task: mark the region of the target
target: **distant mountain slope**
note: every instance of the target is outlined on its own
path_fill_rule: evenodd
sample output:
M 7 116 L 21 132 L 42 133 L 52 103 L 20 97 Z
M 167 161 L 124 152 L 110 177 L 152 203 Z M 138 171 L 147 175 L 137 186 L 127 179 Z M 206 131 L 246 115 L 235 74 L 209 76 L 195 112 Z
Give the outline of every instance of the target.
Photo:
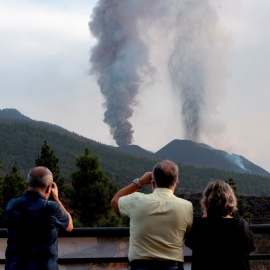
M 153 157 L 154 155 L 155 154 L 151 152 L 144 149 L 137 145 L 130 145 L 128 146 L 124 146 L 116 147 L 116 149 L 120 150 L 120 151 L 132 154 L 145 156 L 149 157 Z
M 222 170 L 238 172 L 239 173 L 258 174 L 266 177 L 270 177 L 270 173 L 241 156 L 234 154 L 230 154 L 224 151 L 215 149 L 208 145 L 200 143 L 196 143 L 188 140 L 174 140 L 165 146 L 155 153 L 150 152 L 145 150 L 137 145 L 133 145 L 122 147 L 116 148 L 121 151 L 133 154 L 149 157 L 154 157 L 161 160 L 168 159 L 180 164 L 197 166 L 199 167 L 214 168 Z
M 35 160 L 40 154 L 41 148 L 45 139 L 60 161 L 59 164 L 62 176 L 69 180 L 70 173 L 76 169 L 75 165 L 76 157 L 83 154 L 86 147 L 90 148 L 90 153 L 98 156 L 103 170 L 112 177 L 112 180 L 121 186 L 125 183 L 147 171 L 159 160 L 154 157 L 150 158 L 142 157 L 137 157 L 131 154 L 125 153 L 118 151 L 112 147 L 81 136 L 58 126 L 44 122 L 31 120 L 13 119 L 9 117 L 3 118 L 0 117 L 0 159 L 2 162 L 3 169 L 7 172 L 11 170 L 12 165 L 16 162 L 20 169 L 23 176 L 25 176 L 28 170 L 35 165 Z
M 270 178 L 270 173 L 239 155 L 231 154 L 221 150 L 217 150 L 205 144 L 201 144 L 197 143 L 187 140 L 174 140 L 168 144 L 153 155 L 156 157 L 162 159 L 170 159 L 176 162 L 179 162 L 183 164 L 201 166 L 201 167 L 214 168 L 242 173 L 249 173 L 262 175 Z
M 0 108 L 0 118 L 11 119 L 16 119 L 27 120 L 31 120 L 31 118 L 27 117 L 19 112 L 18 110 L 11 108 L 8 108 L 6 109 L 1 110 Z
M 120 149 L 100 143 L 86 138 L 55 125 L 48 123 L 26 119 L 11 119 L 9 116 L 4 118 L 0 116 L 0 159 L 2 163 L 4 172 L 8 173 L 15 162 L 18 164 L 21 174 L 25 177 L 29 169 L 35 165 L 35 160 L 39 154 L 45 139 L 60 161 L 59 166 L 61 170 L 61 174 L 69 183 L 71 172 L 76 171 L 75 163 L 76 157 L 83 154 L 86 147 L 90 149 L 91 154 L 96 154 L 99 158 L 102 170 L 107 174 L 111 181 L 122 187 L 131 182 L 131 180 L 142 175 L 145 171 L 150 171 L 156 162 L 164 158 L 157 155 L 143 149 L 138 146 L 131 146 Z M 180 171 L 180 184 L 181 192 L 193 193 L 202 191 L 211 179 L 218 179 L 226 181 L 228 178 L 232 178 L 236 181 L 239 193 L 243 194 L 258 195 L 266 194 L 270 195 L 270 179 L 259 175 L 246 174 L 212 168 L 194 166 L 176 161 L 179 165 Z M 174 155 L 181 150 L 173 149 L 177 146 L 172 143 L 166 151 L 167 145 L 162 150 L 165 158 L 173 159 Z M 209 146 L 201 144 L 197 145 L 189 141 L 186 143 L 194 147 L 205 148 L 210 148 Z M 243 158 L 242 160 L 245 167 L 251 166 L 249 162 Z M 169 148 L 172 147 L 170 154 Z M 158 151 L 158 154 L 163 153 Z

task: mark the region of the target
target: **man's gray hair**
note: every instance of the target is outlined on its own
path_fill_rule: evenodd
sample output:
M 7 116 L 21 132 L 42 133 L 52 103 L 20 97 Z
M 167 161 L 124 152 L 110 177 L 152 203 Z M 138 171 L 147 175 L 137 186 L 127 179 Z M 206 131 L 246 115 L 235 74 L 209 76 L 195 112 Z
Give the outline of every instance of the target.
M 153 169 L 152 176 L 153 179 L 156 183 L 158 187 L 170 188 L 173 187 L 178 180 L 178 176 L 179 170 L 177 165 L 173 162 L 169 160 L 166 160 L 159 162 L 155 165 Z
M 48 168 L 41 166 L 37 166 L 39 167 L 35 167 L 30 170 L 27 176 L 27 182 L 29 186 L 29 187 L 45 189 L 50 184 L 53 182 L 53 176 L 51 172 Z

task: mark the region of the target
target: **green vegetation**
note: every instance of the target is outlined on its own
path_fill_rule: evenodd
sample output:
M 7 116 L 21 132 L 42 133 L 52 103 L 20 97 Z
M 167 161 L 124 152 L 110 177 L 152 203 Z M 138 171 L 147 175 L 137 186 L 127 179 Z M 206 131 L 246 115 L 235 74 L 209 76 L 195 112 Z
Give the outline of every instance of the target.
M 72 205 L 74 210 L 78 213 L 79 220 L 84 227 L 94 227 L 98 226 L 100 227 L 115 226 L 119 225 L 119 220 L 114 213 L 110 205 L 110 201 L 118 189 L 110 182 L 106 176 L 100 169 L 99 161 L 97 156 L 91 155 L 89 150 L 87 147 L 84 153 L 85 154 L 76 158 L 76 165 L 78 169 L 77 171 L 73 172 L 71 176 L 74 189 L 73 201 Z
M 18 171 L 18 167 L 15 163 L 12 167 L 12 169 L 11 173 L 4 176 L 2 180 L 2 198 L 1 205 L 3 209 L 5 209 L 7 205 L 8 202 L 13 198 L 20 196 L 26 189 L 26 185 L 25 181 L 20 175 Z
M 57 126 L 42 122 L 30 120 L 16 120 L 0 118 L 0 158 L 3 168 L 0 172 L 0 176 L 5 174 L 16 162 L 20 173 L 24 178 L 31 167 L 35 166 L 35 161 L 40 152 L 40 148 L 45 142 L 54 150 L 54 154 L 59 159 L 60 179 L 64 178 L 67 184 L 71 184 L 71 173 L 76 170 L 75 159 L 87 148 L 91 150 L 91 154 L 98 156 L 101 168 L 111 182 L 120 188 L 128 184 L 133 179 L 140 176 L 146 171 L 150 171 L 158 159 L 122 152 L 113 147 L 102 144 L 75 134 Z M 266 196 L 270 195 L 270 179 L 258 175 L 242 174 L 230 171 L 179 164 L 180 172 L 180 181 L 178 193 L 197 193 L 201 192 L 210 180 L 217 179 L 225 181 L 230 178 L 233 178 L 237 185 L 239 194 L 256 195 L 262 195 Z
M 26 185 L 25 181 L 20 175 L 18 171 L 18 167 L 15 163 L 12 167 L 12 170 L 10 174 L 6 174 L 5 176 L 0 179 L 0 192 L 1 190 L 0 197 L 1 201 L 0 202 L 0 226 L 3 227 L 4 225 L 4 213 L 7 205 L 9 201 L 13 198 L 14 198 L 18 197 L 22 195 L 26 189 Z
M 235 182 L 238 188 L 238 193 L 245 195 L 263 195 L 269 196 L 270 192 L 270 179 L 268 178 L 257 175 L 246 174 L 242 174 L 231 171 L 228 171 L 211 168 L 202 168 L 189 165 L 190 166 L 185 166 L 179 163 L 179 176 L 180 180 L 179 187 L 182 190 L 176 192 L 181 193 L 189 193 L 193 194 L 197 193 L 201 193 L 209 182 L 215 180 L 219 180 L 226 181 L 230 178 L 234 179 Z
M 63 192 L 65 182 L 64 178 L 60 178 L 60 169 L 58 165 L 59 161 L 59 160 L 55 155 L 53 149 L 52 151 L 50 147 L 47 142 L 48 141 L 44 141 L 44 143 L 41 149 L 41 155 L 38 155 L 38 157 L 35 161 L 35 165 L 38 166 L 42 166 L 46 167 L 52 172 L 54 181 L 56 183 L 60 194 L 64 193 Z
M 36 165 L 34 162 L 40 151 L 40 146 L 46 141 L 54 151 L 54 153 L 59 159 L 59 167 L 61 171 L 61 177 L 65 178 L 67 183 L 71 183 L 70 175 L 76 168 L 74 160 L 82 153 L 86 147 L 91 149 L 91 153 L 98 156 L 101 165 L 101 169 L 108 175 L 110 175 L 110 180 L 120 187 L 133 178 L 151 169 L 158 159 L 146 158 L 120 152 L 113 147 L 102 144 L 75 134 L 56 126 L 41 122 L 32 121 L 0 119 L 0 160 L 2 160 L 4 170 L 8 170 L 16 161 L 18 165 L 22 176 L 25 176 L 29 169 Z
M 110 201 L 117 189 L 127 185 L 133 179 L 140 176 L 147 171 L 151 171 L 155 164 L 160 159 L 123 152 L 113 147 L 102 144 L 75 134 L 57 126 L 28 119 L 5 119 L 0 117 L 0 226 L 3 226 L 4 211 L 9 199 L 20 196 L 24 192 L 26 187 L 25 183 L 26 175 L 31 168 L 37 165 L 47 166 L 54 173 L 54 178 L 61 190 L 61 199 L 63 203 L 73 216 L 75 226 L 125 226 L 129 223 L 126 218 L 119 219 L 110 206 Z M 189 165 L 178 164 L 180 173 L 180 181 L 176 194 L 193 202 L 195 213 L 200 216 L 201 212 L 199 202 L 203 190 L 209 181 L 218 179 L 223 181 L 227 181 L 238 190 L 239 213 L 242 217 L 247 212 L 251 212 L 250 223 L 269 223 L 270 217 L 270 179 L 258 175 L 244 174 L 211 168 L 197 167 Z M 244 199 L 242 207 L 240 202 Z M 257 196 L 246 196 L 247 194 Z M 148 192 L 147 188 L 143 191 Z
M 91 156 L 89 148 L 86 148 L 84 153 L 85 154 L 76 158 L 77 171 L 72 172 L 72 185 L 63 185 L 62 192 L 63 198 L 63 202 L 75 218 L 74 226 L 79 227 L 94 227 L 119 226 L 124 224 L 113 211 L 110 205 L 110 201 L 117 190 L 116 186 L 110 182 L 106 175 L 101 171 L 99 161 L 97 156 Z M 4 228 L 4 212 L 9 201 L 14 198 L 21 196 L 26 189 L 26 180 L 20 176 L 17 165 L 15 163 L 12 167 L 12 172 L 6 175 L 0 179 L 0 226 Z M 41 154 L 36 160 L 36 166 L 46 166 L 51 169 L 52 167 L 52 172 L 56 172 L 56 179 L 60 173 L 58 166 L 57 168 L 58 159 L 45 140 L 41 150 Z
M 234 179 L 230 178 L 225 181 L 234 189 L 237 198 L 238 206 L 238 210 L 233 216 L 237 218 L 241 217 L 245 219 L 252 224 L 270 224 L 270 197 L 241 195 L 237 194 L 237 186 Z M 203 213 L 202 214 L 202 209 L 200 203 L 202 196 L 202 192 L 194 194 L 182 194 L 184 193 L 179 194 L 179 197 L 183 198 L 192 202 L 194 211 L 194 217 L 201 217 Z
M 123 218 L 121 219 L 115 214 L 110 206 L 110 201 L 117 189 L 115 185 L 109 180 L 114 177 L 109 178 L 101 169 L 99 159 L 96 155 L 90 155 L 90 150 L 86 147 L 83 155 L 77 156 L 75 162 L 77 169 L 71 173 L 72 184 L 64 184 L 62 201 L 67 208 L 71 213 L 74 219 L 74 223 L 75 227 L 90 226 L 128 226 L 128 219 Z M 0 226 L 4 227 L 4 211 L 8 202 L 11 198 L 18 197 L 24 192 L 26 187 L 24 178 L 20 174 L 18 170 L 18 166 L 14 164 L 10 173 L 0 177 Z M 239 204 L 239 215 L 246 218 L 250 216 L 250 222 L 257 222 L 262 223 L 269 222 L 270 204 L 269 197 L 245 197 L 237 195 Z M 36 160 L 45 160 L 46 155 L 48 164 L 58 160 L 54 153 L 45 141 L 41 149 L 41 153 Z M 189 200 L 193 203 L 195 214 L 200 216 L 201 212 L 199 202 L 202 194 L 196 194 L 186 193 L 177 195 Z M 236 191 L 236 184 L 232 178 L 227 181 Z M 247 205 L 249 205 L 251 215 L 247 216 L 249 213 Z M 180 175 L 184 175 L 182 166 Z M 53 164 L 57 166 L 58 161 Z M 181 181 L 180 186 L 185 182 Z M 61 176 L 61 171 L 58 171 Z M 243 199 L 243 204 L 240 203 Z
M 237 199 L 238 208 L 237 212 L 235 212 L 233 213 L 233 217 L 237 218 L 241 217 L 249 221 L 250 217 L 251 217 L 251 213 L 249 211 L 249 207 L 246 202 L 244 198 L 239 196 L 237 192 L 237 186 L 235 182 L 232 178 L 230 178 L 225 182 L 229 184 L 234 191 Z

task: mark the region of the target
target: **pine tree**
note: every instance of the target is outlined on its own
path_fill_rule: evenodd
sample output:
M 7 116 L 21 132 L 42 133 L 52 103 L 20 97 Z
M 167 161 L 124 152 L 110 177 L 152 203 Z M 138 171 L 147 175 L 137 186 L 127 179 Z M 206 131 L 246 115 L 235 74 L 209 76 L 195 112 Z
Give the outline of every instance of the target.
M 50 147 L 47 142 L 48 141 L 44 141 L 44 143 L 41 149 L 41 153 L 35 161 L 36 166 L 42 166 L 46 167 L 52 172 L 54 181 L 57 184 L 59 192 L 61 195 L 63 192 L 65 182 L 64 178 L 60 178 L 60 169 L 58 166 L 59 160 L 55 155 L 53 149 L 52 151 Z
M 12 169 L 11 173 L 4 176 L 3 181 L 2 189 L 3 199 L 3 207 L 5 208 L 10 199 L 21 196 L 26 189 L 26 183 L 23 177 L 20 176 L 18 169 L 17 164 L 12 165 Z
M 237 218 L 241 217 L 247 220 L 248 222 L 249 218 L 250 220 L 251 214 L 249 211 L 249 207 L 246 203 L 244 198 L 242 198 L 238 195 L 236 191 L 237 191 L 237 186 L 233 178 L 230 178 L 225 182 L 229 184 L 234 191 L 237 199 L 237 205 L 238 209 L 237 211 L 233 213 L 233 217 Z
M 4 173 L 3 174 L 2 165 L 2 161 L 0 159 L 0 181 L 2 177 Z
M 12 165 L 12 170 L 10 174 L 6 174 L 1 180 L 2 197 L 1 204 L 0 222 L 0 226 L 3 226 L 4 217 L 4 213 L 7 205 L 10 200 L 17 197 L 21 196 L 26 190 L 26 182 L 23 177 L 20 176 L 18 169 L 17 164 Z
M 3 176 L 1 172 L 0 177 L 0 202 L 4 201 L 3 200 L 3 191 L 2 190 L 3 182 L 4 174 Z M 2 169 L 2 163 L 0 159 L 0 172 Z
M 76 158 L 76 165 L 79 171 L 76 171 L 71 174 L 72 184 L 74 188 L 73 209 L 78 213 L 79 219 L 83 226 L 88 227 L 95 227 L 99 226 L 103 227 L 110 226 L 116 226 L 120 219 L 114 214 L 110 205 L 110 201 L 116 191 L 116 187 L 112 184 L 100 169 L 100 165 L 97 156 L 90 155 L 90 151 L 87 147 L 84 153 L 85 154 Z

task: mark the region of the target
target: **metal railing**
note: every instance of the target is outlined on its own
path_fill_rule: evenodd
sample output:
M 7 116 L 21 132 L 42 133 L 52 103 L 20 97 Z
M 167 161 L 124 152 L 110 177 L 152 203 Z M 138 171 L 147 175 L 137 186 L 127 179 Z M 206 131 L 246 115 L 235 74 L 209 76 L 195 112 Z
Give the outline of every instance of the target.
M 122 228 L 76 228 L 71 232 L 59 232 L 59 238 L 100 238 L 104 239 L 109 238 L 122 238 L 129 237 L 129 228 L 125 228 L 121 227 Z M 63 258 L 59 257 L 58 262 L 60 264 L 74 264 L 97 263 L 115 263 L 128 262 L 127 256 L 120 257 L 110 256 L 99 257 L 91 256 L 87 257 L 78 257 L 74 258 L 68 257 Z M 270 224 L 251 224 L 250 227 L 254 234 L 270 234 Z M 270 260 L 270 254 L 250 254 L 250 260 Z M 7 238 L 7 229 L 0 229 L 0 238 Z M 185 255 L 185 262 L 190 262 L 192 257 L 191 255 Z M 4 264 L 5 260 L 0 258 L 0 264 Z

